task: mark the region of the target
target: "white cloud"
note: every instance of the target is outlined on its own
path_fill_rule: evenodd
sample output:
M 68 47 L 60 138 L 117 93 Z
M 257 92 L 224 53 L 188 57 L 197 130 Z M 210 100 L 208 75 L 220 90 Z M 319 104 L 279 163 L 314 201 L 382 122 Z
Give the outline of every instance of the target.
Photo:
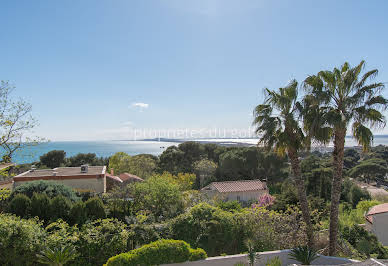
M 149 104 L 140 102 L 135 102 L 137 103 L 133 103 L 132 102 L 131 107 L 139 109 L 140 111 L 144 111 L 143 110 L 148 108 L 149 106 Z

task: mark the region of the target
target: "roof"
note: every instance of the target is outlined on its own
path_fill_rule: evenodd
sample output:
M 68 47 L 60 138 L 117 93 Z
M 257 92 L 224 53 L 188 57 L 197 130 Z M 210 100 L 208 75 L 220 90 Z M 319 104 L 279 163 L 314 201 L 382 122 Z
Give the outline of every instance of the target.
M 114 181 L 122 183 L 123 181 L 117 176 L 112 175 L 110 174 L 106 174 L 106 177 Z
M 18 175 L 14 177 L 14 182 L 21 181 L 25 181 L 45 179 L 45 180 L 62 179 L 70 179 L 94 178 L 97 176 L 101 176 L 105 175 L 106 166 L 88 166 L 88 172 L 81 172 L 81 167 L 60 167 L 52 169 L 34 170 L 30 170 Z
M 238 192 L 249 191 L 266 190 L 267 188 L 266 183 L 259 180 L 240 180 L 236 181 L 213 182 L 207 186 L 201 189 L 204 190 L 212 190 L 213 188 L 219 192 L 223 193 L 228 192 Z
M 135 175 L 128 173 L 121 173 L 123 174 L 119 174 L 121 175 L 119 176 L 122 181 L 124 182 L 129 180 L 136 181 L 144 181 L 143 179 Z
M 373 221 L 372 216 L 376 214 L 383 213 L 384 213 L 388 212 L 388 203 L 386 203 L 382 204 L 376 205 L 371 208 L 366 215 L 366 219 L 371 223 L 373 223 Z

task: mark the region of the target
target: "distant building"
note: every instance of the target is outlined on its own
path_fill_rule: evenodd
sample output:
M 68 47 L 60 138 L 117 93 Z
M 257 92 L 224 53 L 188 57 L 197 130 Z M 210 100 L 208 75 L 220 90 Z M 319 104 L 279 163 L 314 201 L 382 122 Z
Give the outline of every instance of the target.
M 69 186 L 77 190 L 88 190 L 93 191 L 99 193 L 106 193 L 106 166 L 92 166 L 84 165 L 80 167 L 60 167 L 52 169 L 46 169 L 40 170 L 32 169 L 14 177 L 13 180 L 13 186 L 14 188 L 26 182 L 37 180 L 50 180 L 59 182 Z
M 387 247 L 388 243 L 388 203 L 384 203 L 384 204 L 377 205 L 373 207 L 367 212 L 366 217 L 366 229 L 371 232 L 375 234 L 380 242 Z
M 138 176 L 127 173 L 123 173 L 118 176 L 114 175 L 114 172 L 112 168 L 110 174 L 106 174 L 106 191 L 110 191 L 112 189 L 116 186 L 125 186 L 130 183 L 137 182 L 143 182 L 144 180 Z
M 262 195 L 268 193 L 268 189 L 265 182 L 258 180 L 239 180 L 236 181 L 213 182 L 207 186 L 201 189 L 201 192 L 206 194 L 210 197 L 219 197 L 224 200 L 231 201 L 235 200 L 245 202 L 252 200 L 256 200 Z

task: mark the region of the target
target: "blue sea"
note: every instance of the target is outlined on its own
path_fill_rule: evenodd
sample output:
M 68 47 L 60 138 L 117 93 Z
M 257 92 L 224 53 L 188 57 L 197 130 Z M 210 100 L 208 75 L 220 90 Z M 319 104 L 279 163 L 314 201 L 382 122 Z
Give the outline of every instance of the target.
M 79 153 L 95 153 L 99 157 L 108 157 L 118 152 L 125 152 L 131 155 L 146 153 L 149 154 L 158 155 L 162 153 L 168 146 L 180 144 L 176 142 L 142 141 L 58 141 L 56 142 L 47 142 L 25 148 L 14 155 L 12 161 L 18 164 L 27 163 L 38 161 L 40 156 L 52 150 L 65 150 L 67 158 L 68 157 L 75 155 Z
M 108 157 L 117 152 L 125 152 L 130 155 L 143 154 L 143 153 L 156 155 L 160 155 L 164 150 L 170 146 L 177 145 L 181 142 L 177 141 L 151 141 L 147 140 L 139 141 L 127 141 L 122 140 L 118 141 L 61 141 L 42 143 L 38 145 L 26 148 L 14 155 L 13 160 L 16 164 L 29 163 L 38 161 L 40 156 L 52 150 L 65 150 L 67 157 L 75 155 L 79 153 L 94 153 L 99 157 Z M 191 139 L 205 143 L 217 143 L 227 145 L 239 144 L 254 145 L 257 143 L 257 139 L 248 138 L 250 139 Z M 388 145 L 388 135 L 376 135 L 374 138 L 374 146 L 379 145 Z M 357 144 L 351 137 L 347 137 L 345 146 L 350 147 L 357 146 Z M 332 146 L 330 143 L 328 147 Z

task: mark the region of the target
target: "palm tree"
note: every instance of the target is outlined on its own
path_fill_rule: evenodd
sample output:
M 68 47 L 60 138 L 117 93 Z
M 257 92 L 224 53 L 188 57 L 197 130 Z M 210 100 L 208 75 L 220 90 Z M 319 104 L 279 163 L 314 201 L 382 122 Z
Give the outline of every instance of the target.
M 321 139 L 332 140 L 334 144 L 333 157 L 334 170 L 332 184 L 331 194 L 329 252 L 333 256 L 336 252 L 338 229 L 338 212 L 342 180 L 345 137 L 349 126 L 351 125 L 353 136 L 363 148 L 364 150 L 368 149 L 373 141 L 373 134 L 369 127 L 385 127 L 385 118 L 380 111 L 387 108 L 388 102 L 380 93 L 384 87 L 384 83 L 370 83 L 368 82 L 378 74 L 378 70 L 371 70 L 360 76 L 365 64 L 362 60 L 358 65 L 352 68 L 347 62 L 342 65 L 340 69 L 334 67 L 333 71 L 320 71 L 317 75 L 313 75 L 306 78 L 304 84 L 307 94 L 305 98 L 305 104 L 310 106 L 305 116 L 306 123 L 310 125 L 311 135 Z M 324 128 L 317 126 L 313 126 L 316 120 L 320 120 L 320 125 L 325 124 Z
M 311 248 L 313 244 L 313 231 L 310 216 L 310 211 L 306 195 L 304 179 L 302 179 L 300 166 L 299 153 L 306 145 L 306 137 L 300 125 L 298 117 L 301 112 L 301 104 L 297 101 L 298 95 L 298 84 L 296 80 L 292 80 L 286 87 L 273 90 L 265 89 L 266 97 L 264 103 L 257 106 L 254 110 L 254 119 L 253 123 L 256 127 L 256 134 L 260 136 L 259 144 L 263 144 L 266 148 L 273 149 L 280 155 L 287 153 L 291 164 L 292 172 L 294 177 L 298 192 L 299 201 L 302 212 L 303 219 L 306 224 L 306 232 L 308 244 Z
M 48 265 L 53 266 L 62 266 L 73 260 L 77 257 L 77 254 L 73 246 L 62 246 L 61 247 L 49 248 L 47 248 L 37 255 L 39 263 Z

